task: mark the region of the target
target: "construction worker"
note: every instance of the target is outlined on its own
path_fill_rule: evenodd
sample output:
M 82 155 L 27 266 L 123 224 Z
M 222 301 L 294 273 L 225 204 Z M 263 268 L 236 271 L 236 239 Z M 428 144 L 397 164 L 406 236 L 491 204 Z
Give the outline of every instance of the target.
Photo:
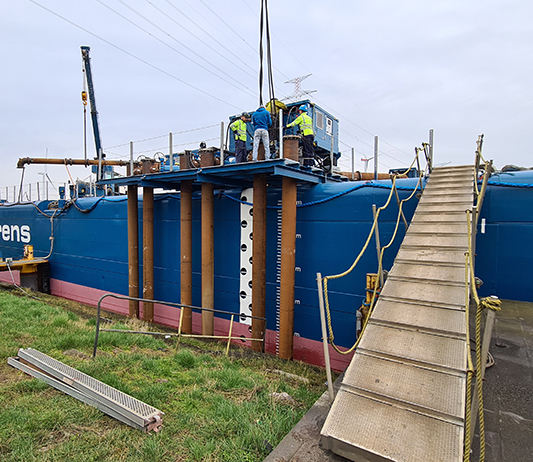
M 230 129 L 234 132 L 235 140 L 235 162 L 238 163 L 247 162 L 247 151 L 246 147 L 247 135 L 246 123 L 250 118 L 249 113 L 243 112 L 240 117 L 240 118 L 236 120 L 230 125 Z
M 263 143 L 265 154 L 265 159 L 270 159 L 269 136 L 268 129 L 272 124 L 272 120 L 269 112 L 261 105 L 252 115 L 251 121 L 254 127 L 253 150 L 253 161 L 258 161 L 258 152 L 259 142 L 262 141 Z
M 307 109 L 305 105 L 303 105 L 298 108 L 299 115 L 294 121 L 286 126 L 286 129 L 298 124 L 302 136 L 303 154 L 303 166 L 314 166 L 314 136 L 312 119 L 307 114 Z

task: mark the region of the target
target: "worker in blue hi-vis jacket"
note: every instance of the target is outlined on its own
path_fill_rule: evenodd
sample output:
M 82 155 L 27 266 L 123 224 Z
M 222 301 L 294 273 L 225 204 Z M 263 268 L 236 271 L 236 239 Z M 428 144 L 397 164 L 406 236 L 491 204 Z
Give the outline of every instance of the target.
M 253 161 L 258 161 L 258 148 L 261 140 L 263 143 L 265 154 L 265 159 L 270 159 L 269 136 L 268 129 L 272 124 L 272 120 L 269 112 L 261 105 L 252 115 L 251 121 L 254 127 L 253 150 Z
M 246 122 L 250 119 L 249 114 L 245 112 L 243 112 L 240 117 L 240 118 L 236 120 L 230 125 L 230 129 L 234 132 L 235 140 L 235 159 L 236 163 L 246 162 L 247 158 L 246 142 L 247 138 Z
M 307 110 L 306 106 L 303 105 L 299 107 L 299 116 L 291 123 L 286 126 L 287 129 L 295 125 L 298 125 L 302 135 L 304 166 L 314 166 L 314 136 L 312 119 L 306 114 Z

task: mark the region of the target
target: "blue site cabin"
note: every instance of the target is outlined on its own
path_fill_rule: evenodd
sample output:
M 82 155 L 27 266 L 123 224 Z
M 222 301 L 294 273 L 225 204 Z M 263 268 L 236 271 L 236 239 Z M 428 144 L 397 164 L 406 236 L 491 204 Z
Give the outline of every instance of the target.
M 283 125 L 284 127 L 296 119 L 299 116 L 298 109 L 302 105 L 307 107 L 307 114 L 313 119 L 313 130 L 315 134 L 315 154 L 325 157 L 329 157 L 331 150 L 331 142 L 333 137 L 334 166 L 340 156 L 339 147 L 339 120 L 331 114 L 309 100 L 304 100 L 299 102 L 285 103 L 286 109 L 283 114 Z M 251 122 L 247 122 L 247 150 L 251 152 L 253 145 L 253 136 L 254 130 Z M 284 129 L 283 135 L 299 135 L 299 128 L 296 126 L 288 129 Z M 235 142 L 234 137 L 230 132 L 228 150 L 232 155 L 235 151 Z M 276 131 L 276 136 L 271 138 L 276 141 L 276 151 L 279 147 L 278 134 L 279 127 L 273 121 L 273 127 Z M 241 114 L 230 116 L 230 124 L 239 118 Z M 249 112 L 250 117 L 254 112 Z

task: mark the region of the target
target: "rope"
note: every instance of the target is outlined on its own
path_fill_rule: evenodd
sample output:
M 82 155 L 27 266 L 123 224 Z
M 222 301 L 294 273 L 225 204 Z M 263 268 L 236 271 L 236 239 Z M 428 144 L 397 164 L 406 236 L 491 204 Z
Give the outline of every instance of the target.
M 328 291 L 328 280 L 341 278 L 349 274 L 357 265 L 365 252 L 376 229 L 380 213 L 388 207 L 394 194 L 398 188 L 396 185 L 396 175 L 392 179 L 392 184 L 390 193 L 385 204 L 377 209 L 370 231 L 363 247 L 351 266 L 345 271 L 336 275 L 326 276 L 323 279 L 324 295 L 329 336 L 328 338 L 331 345 L 339 354 L 346 355 L 354 351 L 357 347 L 365 330 L 377 298 L 378 293 L 377 283 L 375 284 L 369 310 L 362 327 L 361 333 L 352 347 L 343 351 L 335 344 L 331 318 L 331 314 Z M 399 208 L 395 228 L 391 239 L 387 245 L 380 250 L 378 265 L 378 274 L 381 274 L 382 268 L 382 263 L 384 251 L 391 246 L 396 237 L 402 214 L 403 203 L 411 199 L 422 184 L 423 173 L 420 172 L 417 184 L 408 198 L 398 202 Z M 410 167 L 405 173 L 406 174 L 410 171 L 418 160 L 418 150 L 415 150 L 416 155 Z
M 498 298 L 492 297 L 479 298 L 475 284 L 475 280 L 472 247 L 472 229 L 470 216 L 472 211 L 467 210 L 468 246 L 468 250 L 465 254 L 465 279 L 467 282 L 470 275 L 470 286 L 476 305 L 475 341 L 476 347 L 476 365 L 477 385 L 476 390 L 479 406 L 479 421 L 480 451 L 479 462 L 484 462 L 485 458 L 485 435 L 483 401 L 483 378 L 481 375 L 482 368 L 481 321 L 481 314 L 484 309 L 491 309 L 495 311 L 501 311 L 501 302 Z M 472 378 L 474 371 L 471 357 L 470 348 L 468 348 L 467 394 L 466 399 L 466 413 L 465 436 L 464 461 L 469 462 L 470 458 L 471 442 L 470 438 L 471 424 L 471 410 Z M 466 341 L 470 344 L 469 323 L 469 285 L 465 284 Z

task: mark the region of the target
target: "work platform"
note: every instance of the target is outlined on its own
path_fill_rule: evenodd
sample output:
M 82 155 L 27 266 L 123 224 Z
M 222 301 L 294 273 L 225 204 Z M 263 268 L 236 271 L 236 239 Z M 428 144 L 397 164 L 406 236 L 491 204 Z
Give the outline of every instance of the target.
M 333 181 L 337 182 L 348 181 L 347 177 L 336 174 L 325 173 L 318 168 L 302 166 L 296 161 L 286 158 L 240 163 L 229 163 L 222 165 L 185 169 L 179 170 L 179 166 L 172 171 L 157 172 L 118 178 L 101 180 L 100 184 L 147 187 L 169 189 L 173 189 L 183 181 L 192 181 L 194 185 L 200 186 L 203 182 L 222 187 L 248 188 L 252 186 L 254 176 L 262 174 L 268 175 L 269 183 L 281 182 L 283 178 L 292 178 L 300 184 L 304 183 L 314 185 Z
M 467 350 L 465 308 L 465 253 L 468 249 L 467 219 L 465 211 L 473 206 L 474 170 L 472 166 L 433 169 L 410 226 L 363 335 L 321 432 L 321 441 L 324 447 L 353 461 L 442 462 L 463 461 L 463 452 Z

